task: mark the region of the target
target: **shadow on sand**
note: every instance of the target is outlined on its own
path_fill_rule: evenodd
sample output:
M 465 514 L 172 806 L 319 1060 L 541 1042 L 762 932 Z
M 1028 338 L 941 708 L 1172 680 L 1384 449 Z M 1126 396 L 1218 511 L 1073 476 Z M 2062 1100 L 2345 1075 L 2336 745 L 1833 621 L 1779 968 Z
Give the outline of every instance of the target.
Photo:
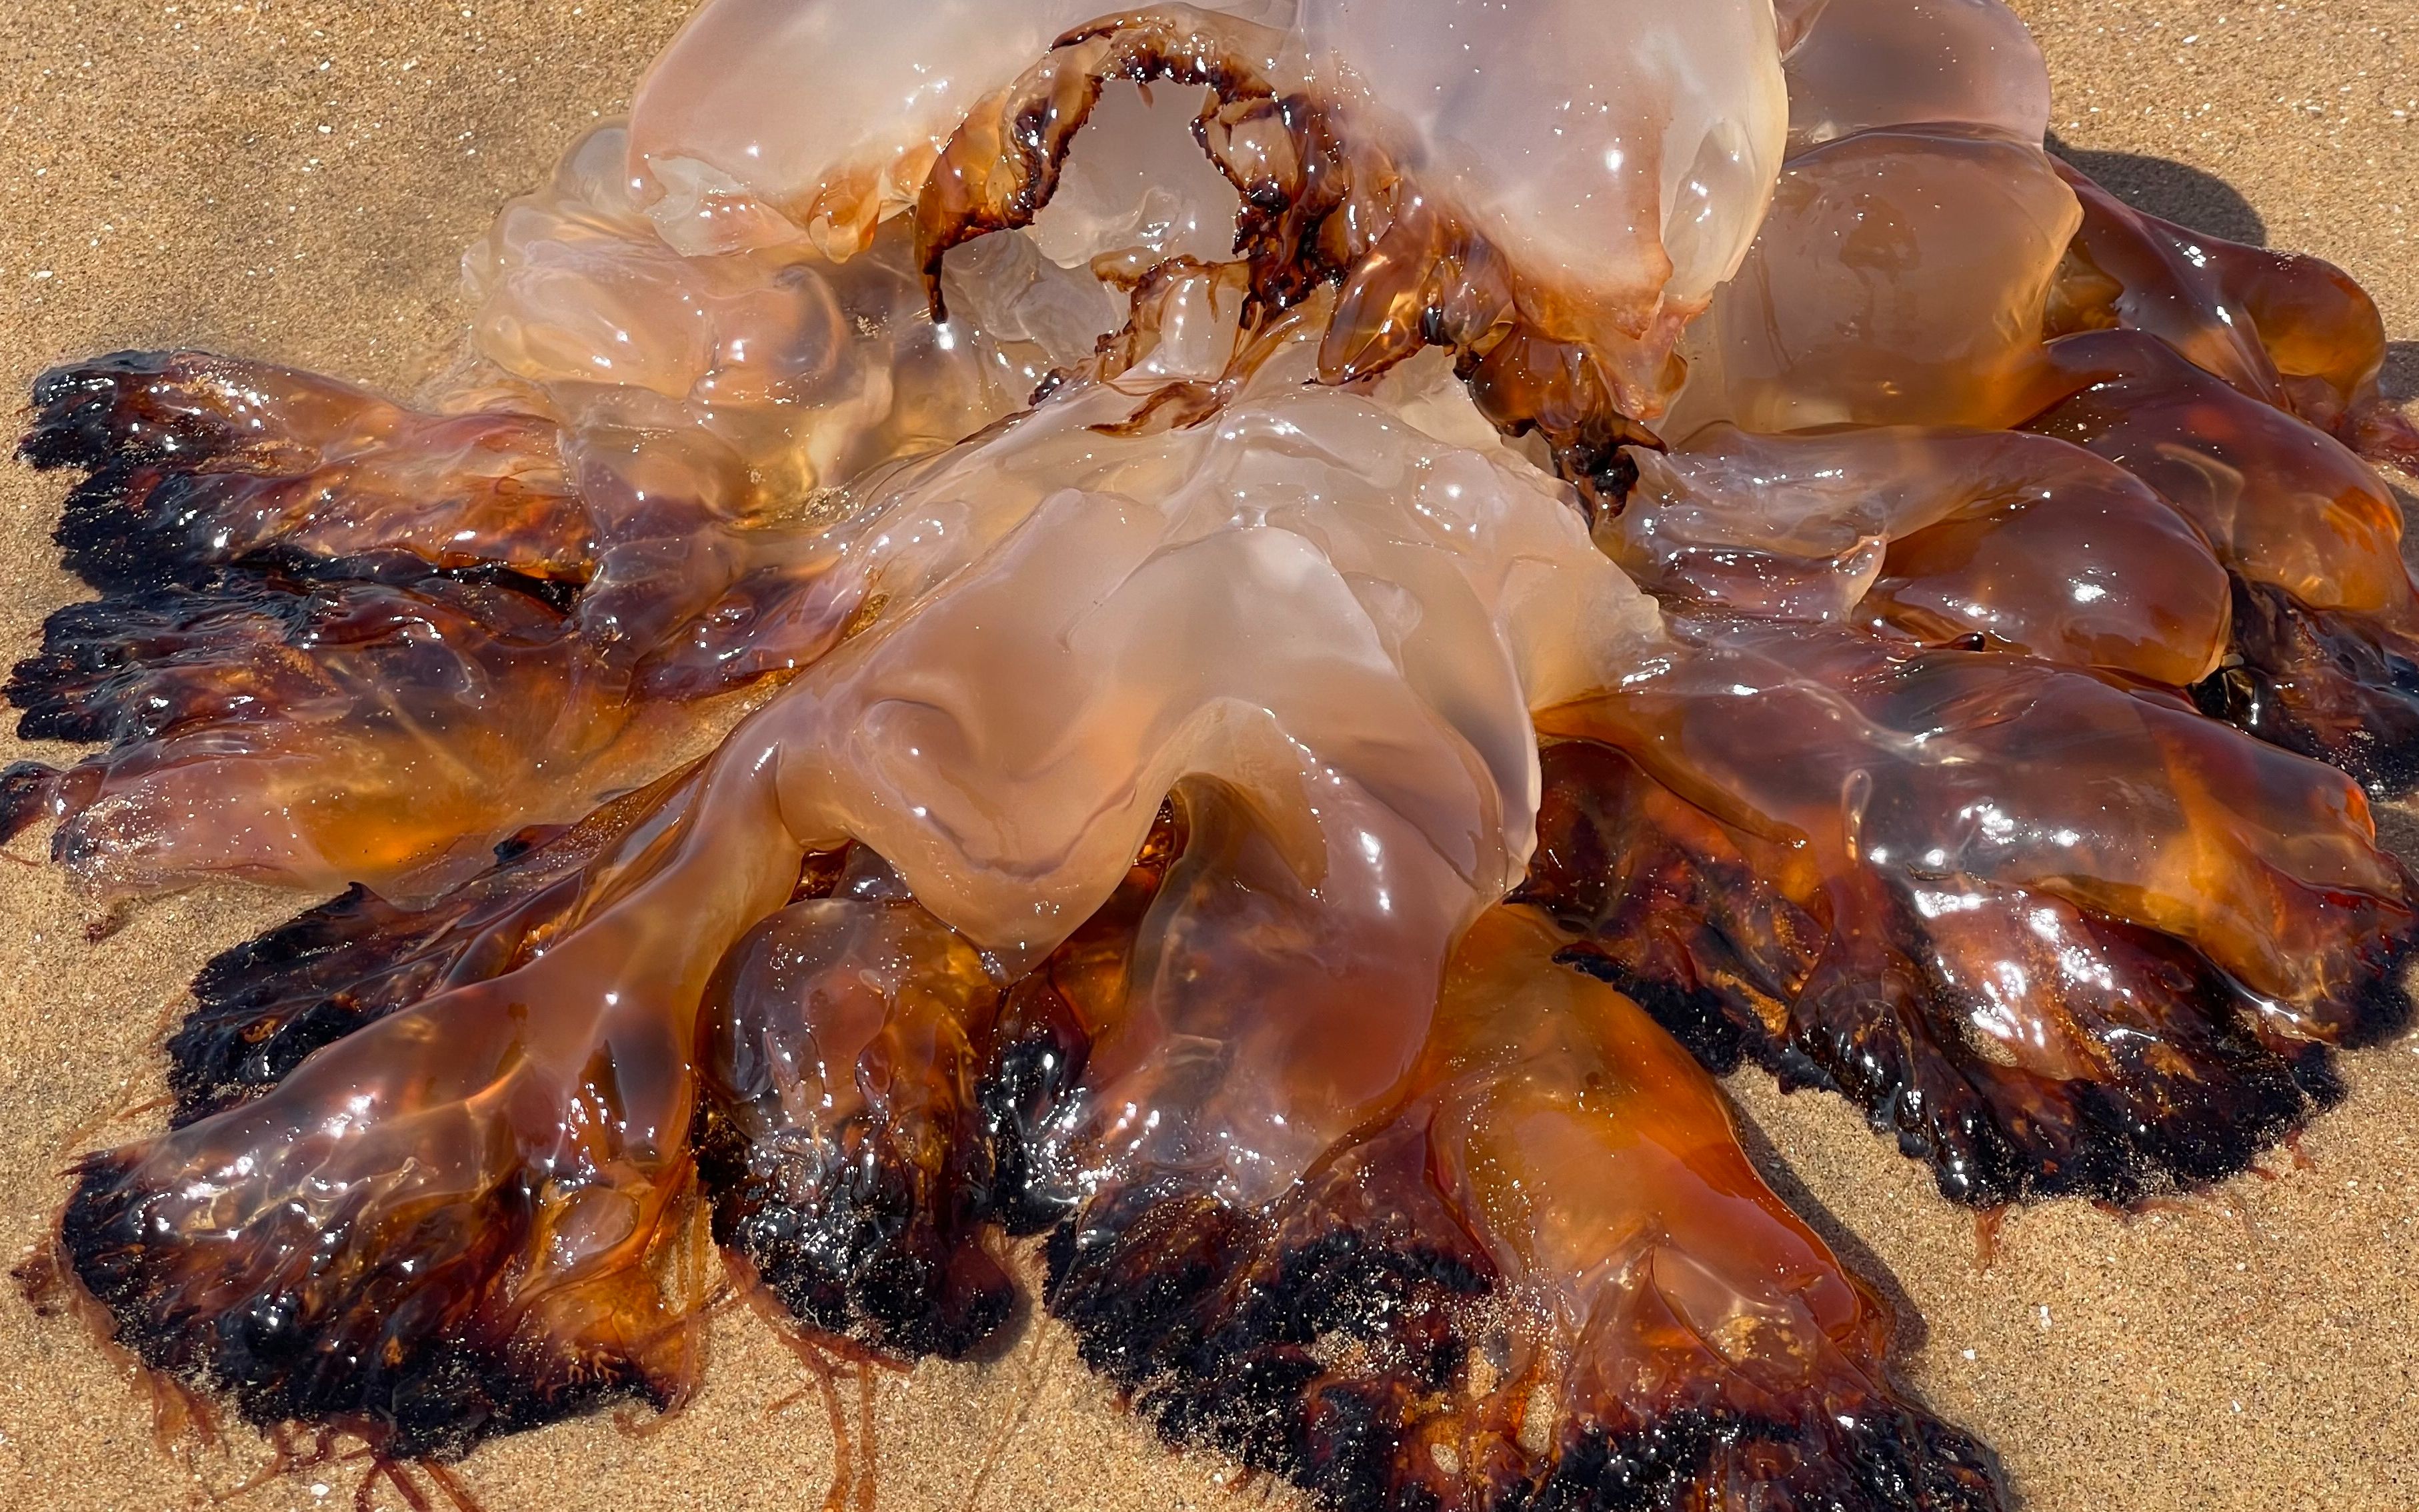
M 2267 245 L 2266 223 L 2244 197 L 2223 178 L 2172 160 L 2131 153 L 2087 150 L 2072 147 L 2051 132 L 2046 143 L 2049 152 L 2068 162 L 2137 209 L 2225 239 L 2255 246 Z
M 2265 222 L 2244 197 L 2222 177 L 2176 161 L 2139 154 L 2079 149 L 2050 134 L 2047 150 L 2085 173 L 2134 208 L 2227 240 L 2257 246 L 2267 245 Z M 2419 341 L 2390 342 L 2380 381 L 2386 398 L 2400 404 L 2419 397 Z

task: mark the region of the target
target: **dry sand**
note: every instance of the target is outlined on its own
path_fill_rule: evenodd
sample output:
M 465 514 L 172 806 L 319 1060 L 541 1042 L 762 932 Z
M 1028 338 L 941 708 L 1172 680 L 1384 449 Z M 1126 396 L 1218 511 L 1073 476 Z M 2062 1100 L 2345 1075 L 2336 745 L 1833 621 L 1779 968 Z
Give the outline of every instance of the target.
M 622 96 L 689 7 L 686 0 L 20 0 L 0 16 L 0 393 L 59 359 L 123 346 L 192 345 L 274 357 L 393 389 L 408 388 L 456 332 L 455 257 L 504 195 L 535 182 L 562 146 Z M 1733 1091 L 1769 1143 L 1776 1180 L 1817 1212 L 1852 1260 L 1903 1298 L 1909 1380 L 1940 1410 L 1997 1445 L 2030 1512 L 2180 1507 L 2403 1509 L 2419 1506 L 2419 1291 L 2405 1260 L 2419 1238 L 2419 1041 L 2352 1058 L 2352 1097 L 2305 1139 L 2315 1168 L 2238 1180 L 2192 1211 L 2125 1219 L 2068 1203 L 2014 1215 L 1989 1273 L 1977 1268 L 1972 1222 L 1834 1100 L 1779 1097 L 1751 1078 Z M 2419 8 L 2412 1 L 2029 0 L 2058 85 L 2057 134 L 2093 168 L 2155 208 L 2336 259 L 2377 293 L 2396 338 L 2419 338 Z M 202 960 L 289 910 L 295 900 L 230 887 L 156 903 L 101 945 L 85 944 L 78 906 L 50 872 L 0 864 L 0 1256 L 31 1246 L 63 1190 L 55 1173 L 77 1125 L 156 1090 L 160 1015 Z M 1062 1335 L 1040 1329 L 990 1367 L 932 1368 L 878 1386 L 879 1506 L 1147 1509 L 1264 1504 L 1266 1489 L 1222 1490 L 1216 1461 L 1165 1454 L 1076 1367 Z M 771 1412 L 803 1379 L 754 1319 L 731 1313 L 715 1328 L 709 1383 L 688 1412 L 645 1439 L 591 1419 L 484 1448 L 460 1473 L 489 1509 L 820 1506 L 833 1458 L 827 1417 L 814 1397 Z M 155 1448 L 147 1402 L 69 1319 L 39 1318 L 12 1293 L 0 1296 L 0 1507 L 179 1508 L 240 1482 L 266 1456 L 248 1435 L 189 1464 Z M 42 615 L 72 594 L 46 543 L 61 486 L 0 467 L 0 648 L 29 647 Z M 342 1464 L 260 1488 L 233 1504 L 266 1511 L 348 1499 L 361 1467 Z M 2419 387 L 2415 341 L 2394 377 Z

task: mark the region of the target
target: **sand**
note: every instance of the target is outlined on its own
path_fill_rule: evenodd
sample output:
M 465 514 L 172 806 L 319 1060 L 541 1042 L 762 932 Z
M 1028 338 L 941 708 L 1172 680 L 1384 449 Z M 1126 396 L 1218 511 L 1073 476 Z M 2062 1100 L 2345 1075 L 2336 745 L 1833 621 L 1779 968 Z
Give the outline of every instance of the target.
M 505 195 L 535 182 L 560 149 L 623 95 L 688 8 L 684 0 L 40 0 L 0 14 L 0 393 L 56 360 L 123 346 L 192 345 L 270 357 L 405 391 L 456 334 L 455 257 Z M 2281 1156 L 2186 1211 L 2124 1218 L 2065 1203 L 2012 1216 L 1989 1272 L 1978 1267 L 1973 1224 L 1835 1100 L 1779 1097 L 1752 1077 L 1732 1087 L 1779 1182 L 1860 1268 L 1902 1299 L 1907 1381 L 1941 1411 L 1995 1443 L 2029 1512 L 2204 1507 L 2381 1509 L 2419 1507 L 2419 1288 L 2405 1270 L 2419 1229 L 2419 1041 L 2350 1058 L 2351 1099 L 2305 1137 L 2309 1169 Z M 2342 263 L 2378 295 L 2399 347 L 2394 380 L 2419 388 L 2419 18 L 2408 1 L 2031 0 L 2057 81 L 2058 138 L 2125 193 L 2216 231 L 2315 252 Z M 81 1124 L 157 1094 L 161 1018 L 201 961 L 292 909 L 296 899 L 228 887 L 151 904 L 103 943 L 86 944 L 82 909 L 49 872 L 0 864 L 0 1257 L 32 1246 L 64 1189 L 56 1172 Z M 1226 1489 L 1218 1461 L 1161 1450 L 1074 1363 L 1063 1335 L 1029 1329 L 999 1362 L 879 1380 L 871 1438 L 880 1508 L 1208 1508 L 1264 1504 L 1266 1487 Z M 734 1310 L 715 1325 L 708 1384 L 687 1412 L 643 1439 L 595 1418 L 485 1447 L 457 1473 L 488 1510 L 819 1507 L 834 1462 L 828 1416 L 793 1361 L 752 1316 Z M 238 1487 L 268 1456 L 250 1434 L 179 1458 L 155 1446 L 150 1403 L 69 1318 L 39 1318 L 12 1292 L 0 1295 L 0 1507 L 169 1509 Z M 30 647 L 41 616 L 73 594 L 46 541 L 61 486 L 0 466 L 0 647 Z M 253 1489 L 231 1504 L 263 1511 L 346 1502 L 362 1471 L 333 1463 Z M 157 1112 L 126 1118 L 89 1143 L 139 1134 Z M 382 1485 L 368 1504 L 408 1504 Z

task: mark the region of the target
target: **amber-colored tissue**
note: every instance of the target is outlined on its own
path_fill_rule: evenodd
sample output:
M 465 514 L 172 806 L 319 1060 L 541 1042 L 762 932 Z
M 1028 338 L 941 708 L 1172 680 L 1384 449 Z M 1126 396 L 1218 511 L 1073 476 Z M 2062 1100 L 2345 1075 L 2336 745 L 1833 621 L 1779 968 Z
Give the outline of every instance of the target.
M 1889 1309 L 1756 1174 L 1712 1074 L 1747 1062 L 1851 1100 L 1956 1202 L 2142 1201 L 2227 1177 L 2337 1099 L 2334 1057 L 2397 1029 L 2413 897 L 2368 808 L 2419 780 L 2419 609 L 2380 462 L 2419 456 L 2377 387 L 2383 334 L 2365 295 L 2322 263 L 2216 242 L 2130 209 L 2043 152 L 2047 81 L 2020 23 L 1995 1 L 1535 0 L 1472 34 L 1449 0 L 1240 0 L 1101 14 L 1055 0 L 715 0 L 548 185 L 507 206 L 466 264 L 475 312 L 461 362 L 410 406 L 288 370 L 187 353 L 127 353 L 65 365 L 38 383 L 24 458 L 79 473 L 57 538 L 96 598 L 55 613 L 8 685 L 24 733 L 94 748 L 0 775 L 0 813 L 108 903 L 227 875 L 335 894 L 209 964 L 170 1044 L 171 1126 L 79 1163 L 59 1251 L 120 1346 L 262 1423 L 345 1430 L 388 1459 L 439 1456 L 613 1400 L 676 1407 L 699 1373 L 699 1318 L 720 1286 L 746 1286 L 808 1340 L 876 1355 L 982 1358 L 1017 1317 L 1013 1243 L 1039 1244 L 1046 1312 L 1165 1434 L 1290 1478 L 1333 1507 L 1993 1509 L 2008 1503 L 1990 1452 L 1892 1384 Z

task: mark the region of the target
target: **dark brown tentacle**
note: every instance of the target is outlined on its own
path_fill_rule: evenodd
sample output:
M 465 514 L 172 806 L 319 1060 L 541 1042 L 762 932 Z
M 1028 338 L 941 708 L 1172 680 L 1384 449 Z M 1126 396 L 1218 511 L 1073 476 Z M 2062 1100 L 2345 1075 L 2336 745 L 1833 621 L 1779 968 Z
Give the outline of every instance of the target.
M 1663 443 L 1631 413 L 1652 401 L 1625 388 L 1553 293 L 1522 278 L 1495 245 L 1458 213 L 1416 191 L 1399 168 L 1325 100 L 1276 91 L 1250 62 L 1236 23 L 1175 7 L 1106 19 L 1069 34 L 1025 77 L 977 109 L 943 151 L 916 207 L 917 254 L 938 315 L 941 259 L 951 247 L 992 231 L 1027 225 L 1049 201 L 1067 153 L 1109 78 L 1208 86 L 1212 95 L 1195 127 L 1197 139 L 1241 196 L 1236 245 L 1253 278 L 1247 327 L 1300 303 L 1323 285 L 1340 285 L 1336 308 L 1319 355 L 1322 381 L 1343 383 L 1372 376 L 1430 345 L 1449 347 L 1483 414 L 1508 435 L 1541 434 L 1591 510 L 1616 506 L 1635 473 L 1622 448 Z

